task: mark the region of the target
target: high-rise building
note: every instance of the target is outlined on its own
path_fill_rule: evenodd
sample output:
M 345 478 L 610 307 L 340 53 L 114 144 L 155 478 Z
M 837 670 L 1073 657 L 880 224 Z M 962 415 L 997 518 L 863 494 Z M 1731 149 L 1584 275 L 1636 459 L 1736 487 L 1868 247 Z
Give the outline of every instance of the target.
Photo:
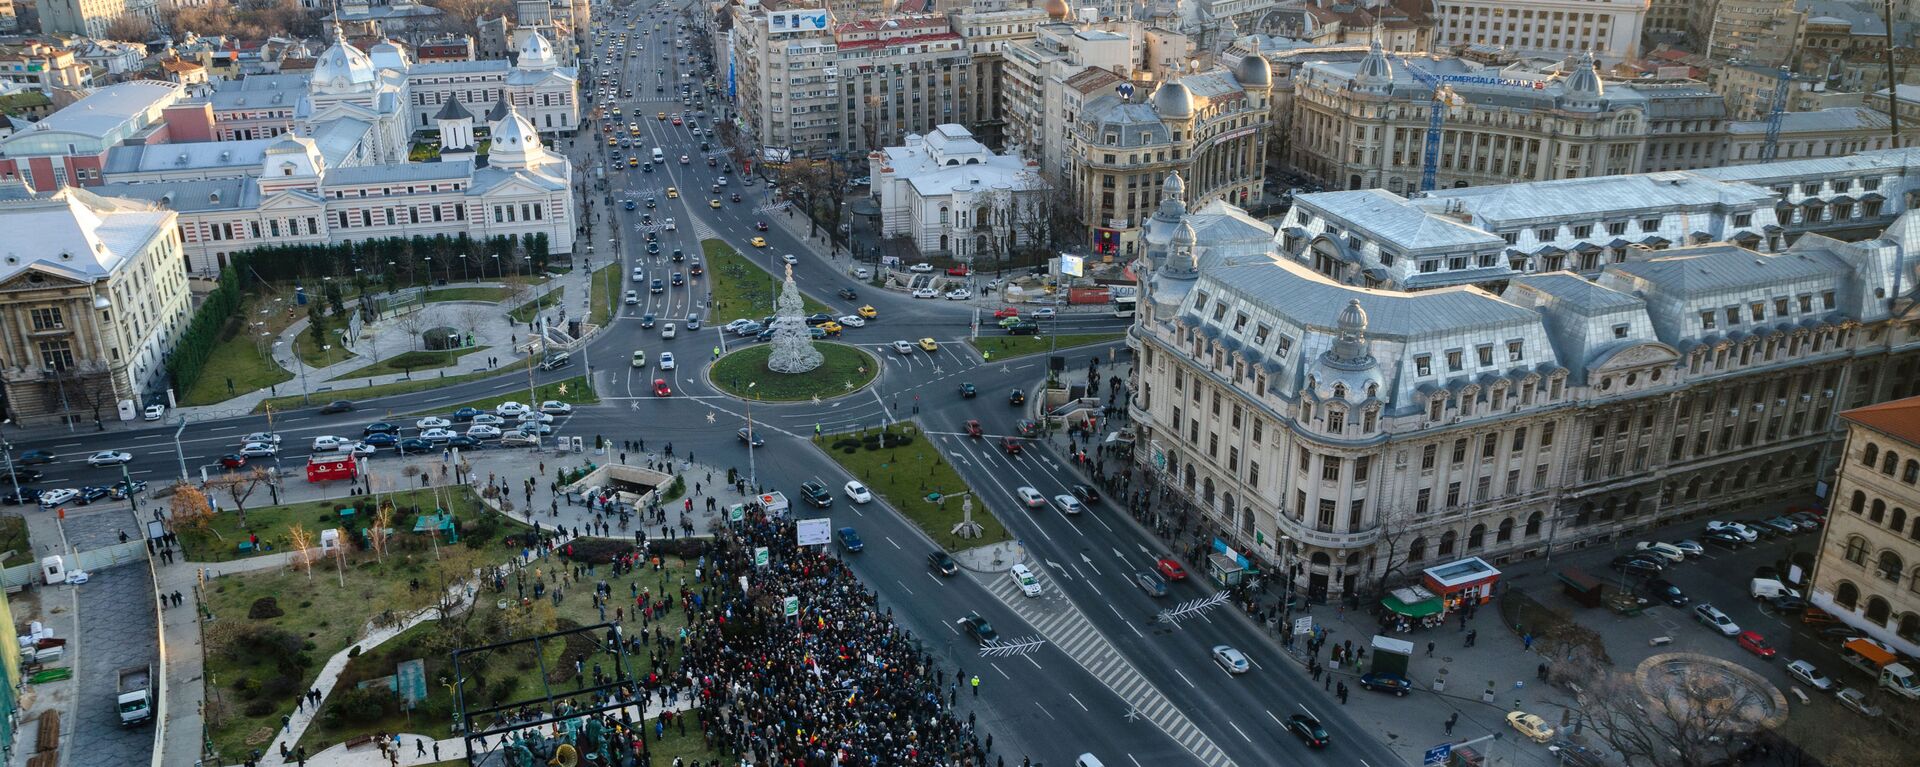
M 1912 397 L 1848 410 L 1839 414 L 1847 431 L 1838 448 L 1838 470 L 1811 578 L 1810 602 L 1864 634 L 1907 656 L 1920 655 L 1920 591 L 1911 586 L 1920 576 L 1920 398 Z
M 1743 64 L 1773 67 L 1789 64 L 1801 37 L 1806 14 L 1796 9 L 1794 0 L 1704 0 L 1693 4 L 1688 26 L 1692 44 L 1716 61 L 1740 60 Z
M 1605 60 L 1633 59 L 1640 51 L 1641 35 L 1649 0 L 1434 0 L 1433 48 L 1442 52 L 1458 45 L 1498 46 L 1515 53 L 1560 56 L 1590 54 Z
M 49 34 L 68 34 L 107 39 L 107 27 L 124 16 L 136 16 L 155 23 L 159 21 L 157 0 L 45 0 L 40 5 L 42 31 Z
M 845 144 L 846 134 L 832 12 L 823 3 L 808 5 L 785 2 L 768 2 L 750 6 L 741 2 L 727 6 L 732 22 L 726 53 L 734 98 L 749 144 L 760 147 L 768 159 L 781 160 L 790 157 L 825 157 Z
M 1043 8 L 1022 6 L 1013 0 L 974 0 L 969 6 L 949 13 L 953 28 L 961 37 L 972 60 L 972 88 L 961 97 L 968 100 L 967 109 L 971 119 L 968 126 L 975 139 L 990 147 L 1002 146 L 1006 121 L 1000 91 L 1005 65 L 1004 50 L 1007 46 L 1034 40 L 1037 26 L 1048 18 Z
M 1005 46 L 1004 79 L 1000 82 L 1002 111 L 1006 119 L 1006 147 L 1041 162 L 1043 175 L 1058 184 L 1071 178 L 1069 133 L 1078 113 L 1070 113 L 1065 104 L 1076 87 L 1089 87 L 1083 73 L 1095 68 L 1108 74 L 1092 76 L 1106 91 L 1084 90 L 1079 95 L 1090 99 L 1130 81 L 1135 73 L 1135 48 L 1130 36 L 1092 26 L 1066 23 L 1063 2 L 1054 20 L 1037 26 L 1034 39 Z
M 940 124 L 972 122 L 973 56 L 947 16 L 931 14 L 893 16 L 838 24 L 834 28 L 835 57 L 845 117 L 842 144 L 835 149 L 856 152 L 901 144 L 907 135 L 927 131 Z

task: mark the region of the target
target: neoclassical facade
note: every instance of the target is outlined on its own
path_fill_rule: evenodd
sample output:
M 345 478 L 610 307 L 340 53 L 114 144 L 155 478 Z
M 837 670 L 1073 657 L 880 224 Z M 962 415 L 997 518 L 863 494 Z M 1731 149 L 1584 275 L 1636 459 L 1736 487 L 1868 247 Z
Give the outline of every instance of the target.
M 1195 505 L 1237 548 L 1273 567 L 1301 565 L 1300 587 L 1320 596 L 1373 590 L 1393 575 L 1471 554 L 1498 563 L 1608 540 L 1683 518 L 1807 490 L 1831 469 L 1840 410 L 1920 393 L 1920 316 L 1912 302 L 1920 272 L 1920 214 L 1906 213 L 1879 238 L 1850 244 L 1811 233 L 1776 254 L 1718 242 L 1640 253 L 1585 276 L 1560 270 L 1422 290 L 1348 285 L 1283 252 L 1283 233 L 1220 200 L 1189 212 L 1176 175 L 1143 234 L 1144 307 L 1129 335 L 1137 369 L 1130 406 L 1142 469 Z
M 958 124 L 940 125 L 926 135 L 908 134 L 905 145 L 872 152 L 868 155 L 872 194 L 880 206 L 882 237 L 908 236 L 922 254 L 946 254 L 966 262 L 1007 257 L 1017 248 L 1046 240 L 1048 187 L 1039 176 L 1036 163 L 1014 154 L 994 154 Z
M 1920 655 L 1920 398 L 1909 398 L 1841 412 L 1846 430 L 1826 524 L 1812 575 L 1810 601 L 1839 619 L 1908 656 Z

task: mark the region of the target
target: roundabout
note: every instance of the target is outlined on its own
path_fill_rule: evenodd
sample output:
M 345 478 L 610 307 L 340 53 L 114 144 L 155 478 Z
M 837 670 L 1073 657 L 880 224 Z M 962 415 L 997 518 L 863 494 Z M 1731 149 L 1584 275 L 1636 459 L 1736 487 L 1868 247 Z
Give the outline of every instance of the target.
M 768 363 L 773 350 L 771 345 L 759 344 L 725 354 L 707 368 L 708 379 L 716 389 L 735 397 L 760 401 L 786 402 L 833 398 L 858 391 L 875 381 L 881 363 L 870 354 L 853 346 L 840 343 L 816 342 L 812 345 L 823 356 L 819 366 L 802 374 L 779 373 L 770 369 Z

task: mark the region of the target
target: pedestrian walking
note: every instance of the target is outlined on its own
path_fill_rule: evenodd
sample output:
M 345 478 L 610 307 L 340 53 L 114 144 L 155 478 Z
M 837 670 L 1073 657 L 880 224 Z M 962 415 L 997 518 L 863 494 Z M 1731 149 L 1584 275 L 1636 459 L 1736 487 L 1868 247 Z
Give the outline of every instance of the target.
M 1432 641 L 1428 641 L 1426 649 L 1426 657 L 1430 658 L 1433 657 L 1436 647 L 1436 643 Z
M 972 688 L 973 694 L 977 699 L 980 684 L 980 679 L 976 674 L 970 678 L 970 684 Z
M 1445 734 L 1452 735 L 1458 718 L 1458 713 L 1456 712 L 1449 716 L 1447 720 L 1445 720 L 1444 725 Z

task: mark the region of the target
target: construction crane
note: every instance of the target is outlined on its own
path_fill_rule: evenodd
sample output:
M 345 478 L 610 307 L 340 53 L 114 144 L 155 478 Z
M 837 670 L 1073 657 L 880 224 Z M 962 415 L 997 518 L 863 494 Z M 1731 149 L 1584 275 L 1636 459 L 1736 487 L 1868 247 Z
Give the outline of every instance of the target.
M 1445 93 L 1453 83 L 1517 87 L 1541 90 L 1545 87 L 1544 81 L 1509 78 L 1477 74 L 1436 74 L 1417 67 L 1403 57 L 1395 57 L 1399 64 L 1422 84 L 1432 89 L 1430 104 L 1429 123 L 1424 142 L 1422 173 L 1419 190 L 1425 192 L 1435 189 L 1439 150 L 1447 103 Z
M 1784 65 L 1779 68 L 1777 83 L 1772 97 L 1763 144 L 1760 150 L 1759 163 L 1771 162 L 1776 158 L 1783 117 L 1786 111 L 1792 76 L 1790 68 Z

